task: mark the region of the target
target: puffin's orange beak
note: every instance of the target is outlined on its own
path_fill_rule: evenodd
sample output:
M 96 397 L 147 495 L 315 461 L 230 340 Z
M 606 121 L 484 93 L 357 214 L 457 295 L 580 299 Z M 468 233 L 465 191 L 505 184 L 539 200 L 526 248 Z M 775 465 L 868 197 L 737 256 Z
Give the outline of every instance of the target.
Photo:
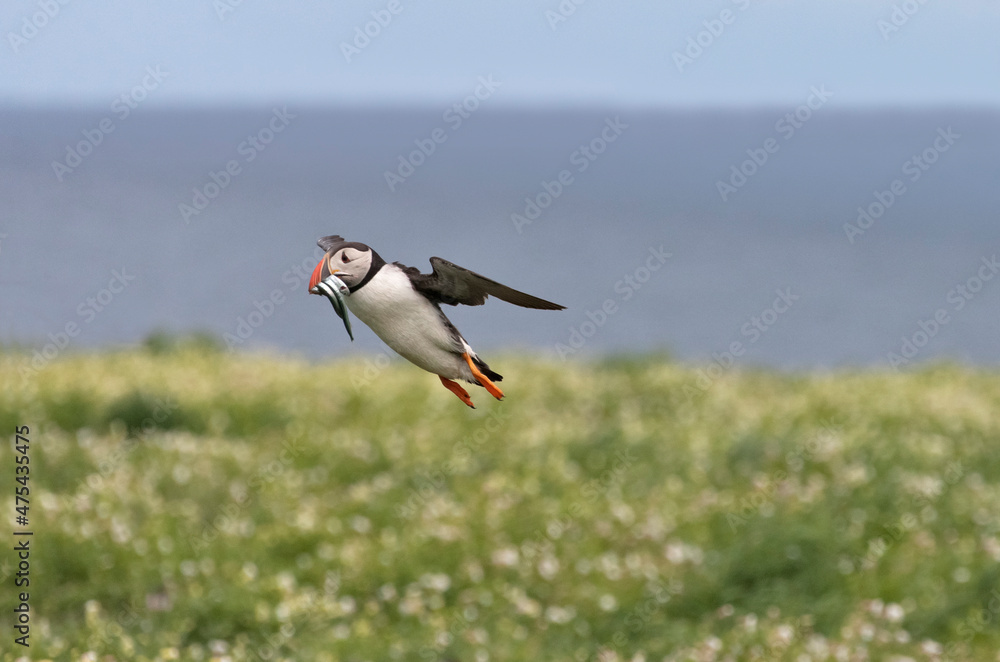
M 316 266 L 312 274 L 309 285 L 309 292 L 313 294 L 320 294 L 320 292 L 314 290 L 322 278 L 322 273 L 323 267 L 326 261 L 326 256 L 324 256 Z

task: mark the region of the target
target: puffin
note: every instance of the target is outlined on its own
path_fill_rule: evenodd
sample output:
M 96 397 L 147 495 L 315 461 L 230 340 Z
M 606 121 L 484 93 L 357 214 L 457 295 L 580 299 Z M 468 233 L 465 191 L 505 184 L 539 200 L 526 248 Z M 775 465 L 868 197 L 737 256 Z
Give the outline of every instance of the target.
M 347 315 L 347 309 L 364 323 L 395 352 L 417 366 L 438 376 L 442 384 L 468 406 L 475 408 L 470 395 L 456 380 L 484 387 L 498 401 L 505 395 L 495 384 L 504 378 L 482 360 L 442 310 L 441 304 L 480 306 L 491 296 L 521 307 L 545 310 L 564 310 L 563 306 L 513 289 L 439 257 L 430 257 L 432 273 L 426 274 L 398 262 L 388 263 L 369 246 L 359 242 L 347 241 L 339 235 L 320 237 L 317 243 L 325 253 L 311 275 L 308 293 L 326 296 L 344 321 L 353 340 Z

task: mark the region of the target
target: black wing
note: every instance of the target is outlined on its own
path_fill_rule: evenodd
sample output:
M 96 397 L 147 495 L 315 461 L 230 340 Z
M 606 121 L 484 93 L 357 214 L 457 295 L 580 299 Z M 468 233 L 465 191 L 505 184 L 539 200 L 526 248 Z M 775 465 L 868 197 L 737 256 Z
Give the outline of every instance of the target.
M 338 245 L 347 243 L 340 235 L 331 235 L 329 236 L 322 237 L 317 241 L 317 245 L 325 251 L 328 252 L 334 247 Z
M 518 291 L 438 257 L 432 257 L 430 261 L 434 271 L 430 274 L 421 274 L 418 269 L 397 264 L 404 269 L 416 289 L 434 301 L 451 305 L 463 304 L 472 306 L 484 304 L 489 295 L 510 303 L 527 308 L 550 310 L 563 310 L 563 306 Z

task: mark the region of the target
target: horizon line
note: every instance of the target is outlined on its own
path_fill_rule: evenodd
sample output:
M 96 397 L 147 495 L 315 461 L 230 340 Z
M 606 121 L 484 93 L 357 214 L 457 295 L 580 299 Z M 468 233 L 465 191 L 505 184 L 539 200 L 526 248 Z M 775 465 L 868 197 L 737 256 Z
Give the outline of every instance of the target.
M 771 101 L 764 102 L 654 103 L 602 101 L 595 100 L 584 102 L 511 102 L 499 103 L 481 110 L 495 112 L 581 112 L 608 111 L 650 113 L 692 112 L 781 111 L 800 105 Z M 407 101 L 394 100 L 324 101 L 291 102 L 275 100 L 267 101 L 243 101 L 226 102 L 162 102 L 145 110 L 150 113 L 221 112 L 257 111 L 275 106 L 295 106 L 300 112 L 349 111 L 385 111 L 440 112 L 444 105 L 427 100 Z M 875 102 L 869 103 L 849 102 L 830 109 L 831 112 L 897 113 L 922 113 L 960 110 L 969 112 L 1000 113 L 1000 103 L 942 101 L 938 102 Z M 0 100 L 0 113 L 13 111 L 54 112 L 104 112 L 108 106 L 92 103 L 46 101 Z

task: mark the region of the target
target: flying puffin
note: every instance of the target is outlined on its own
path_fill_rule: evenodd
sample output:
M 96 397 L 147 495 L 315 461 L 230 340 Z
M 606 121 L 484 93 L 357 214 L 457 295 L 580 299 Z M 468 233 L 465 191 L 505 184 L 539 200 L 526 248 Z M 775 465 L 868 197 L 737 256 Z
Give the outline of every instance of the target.
M 504 393 L 493 383 L 503 380 L 476 353 L 440 308 L 440 304 L 481 306 L 490 295 L 522 307 L 549 310 L 562 310 L 563 306 L 520 292 L 438 257 L 430 257 L 433 273 L 421 274 L 417 268 L 387 262 L 366 244 L 345 241 L 340 235 L 319 238 L 317 243 L 326 253 L 313 271 L 309 285 L 309 293 L 327 296 L 351 332 L 344 304 L 394 351 L 420 368 L 438 375 L 443 385 L 470 407 L 474 405 L 467 391 L 454 380 L 458 379 L 482 386 L 499 401 Z

